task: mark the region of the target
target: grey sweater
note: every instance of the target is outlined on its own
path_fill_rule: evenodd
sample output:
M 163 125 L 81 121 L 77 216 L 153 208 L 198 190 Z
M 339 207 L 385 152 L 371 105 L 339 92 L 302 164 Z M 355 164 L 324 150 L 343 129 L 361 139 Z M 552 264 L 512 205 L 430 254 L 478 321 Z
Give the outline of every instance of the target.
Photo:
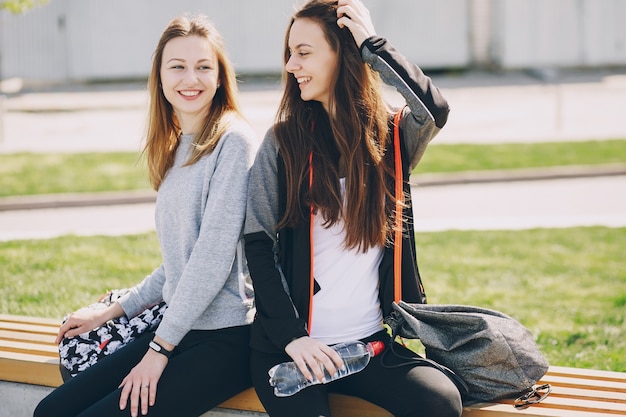
M 155 334 L 176 346 L 190 330 L 208 330 L 250 324 L 252 316 L 252 294 L 242 280 L 250 281 L 243 251 L 242 231 L 245 215 L 248 178 L 258 145 L 256 135 L 246 123 L 237 120 L 222 137 L 214 151 L 191 166 L 184 166 L 191 152 L 193 135 L 183 135 L 177 151 L 174 164 L 167 174 L 158 191 L 155 212 L 156 227 L 162 254 L 162 264 L 119 301 L 128 318 L 133 317 L 152 305 L 164 300 L 169 306 Z

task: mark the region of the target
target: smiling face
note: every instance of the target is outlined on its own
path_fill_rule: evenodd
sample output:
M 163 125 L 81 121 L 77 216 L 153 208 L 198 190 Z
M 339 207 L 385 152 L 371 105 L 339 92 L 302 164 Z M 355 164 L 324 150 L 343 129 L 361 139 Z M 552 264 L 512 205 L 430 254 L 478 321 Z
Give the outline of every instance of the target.
M 208 40 L 198 36 L 174 37 L 164 47 L 162 57 L 160 75 L 162 89 L 165 97 L 171 105 L 178 120 L 183 133 L 197 133 L 207 115 L 219 84 L 219 74 L 217 58 Z
M 299 18 L 294 21 L 290 29 L 288 40 L 288 45 L 290 56 L 285 66 L 286 71 L 293 75 L 298 83 L 302 100 L 308 101 L 312 100 L 319 101 L 329 113 L 330 100 L 334 77 L 338 64 L 338 57 L 336 53 L 328 42 L 320 25 L 313 20 L 306 18 Z

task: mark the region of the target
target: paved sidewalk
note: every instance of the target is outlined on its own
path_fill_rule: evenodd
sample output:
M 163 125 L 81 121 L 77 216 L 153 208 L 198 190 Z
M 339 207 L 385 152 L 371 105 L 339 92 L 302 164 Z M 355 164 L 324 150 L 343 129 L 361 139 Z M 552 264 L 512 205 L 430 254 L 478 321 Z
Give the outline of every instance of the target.
M 557 83 L 545 83 L 522 72 L 501 74 L 483 73 L 470 73 L 457 76 L 434 75 L 433 79 L 448 99 L 452 108 L 448 123 L 436 139 L 436 143 L 479 143 L 524 142 L 626 138 L 626 69 L 621 72 L 570 72 L 562 74 Z M 139 151 L 145 126 L 147 95 L 143 83 L 129 84 L 104 84 L 58 88 L 45 92 L 33 92 L 10 96 L 4 100 L 3 128 L 0 137 L 0 152 L 30 151 L 35 152 Z M 242 109 L 260 138 L 272 123 L 280 97 L 280 84 L 276 81 L 253 80 L 240 83 Z M 388 90 L 389 102 L 400 104 L 401 100 L 395 91 Z
M 418 187 L 413 189 L 416 232 L 428 232 L 451 230 L 513 230 L 517 229 L 586 226 L 626 227 L 626 175 L 579 178 L 571 178 L 531 181 L 498 182 Z M 104 205 L 85 207 L 66 207 L 39 209 L 0 211 L 0 241 L 26 239 L 49 238 L 68 234 L 85 235 L 115 235 L 141 233 L 154 230 L 154 203 Z

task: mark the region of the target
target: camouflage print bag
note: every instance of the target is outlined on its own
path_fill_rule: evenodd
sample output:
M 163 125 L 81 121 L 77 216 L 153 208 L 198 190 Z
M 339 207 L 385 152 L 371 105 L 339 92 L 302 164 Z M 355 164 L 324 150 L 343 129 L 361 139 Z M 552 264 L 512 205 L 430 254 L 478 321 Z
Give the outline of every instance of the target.
M 62 376 L 65 381 L 98 362 L 101 358 L 110 355 L 132 341 L 143 333 L 155 330 L 161 321 L 167 307 L 164 301 L 147 309 L 138 315 L 130 319 L 124 316 L 109 321 L 102 326 L 72 338 L 63 338 L 59 345 L 60 367 Z M 103 309 L 110 305 L 129 291 L 128 289 L 111 290 L 95 303 L 85 308 L 92 309 Z M 69 315 L 64 318 L 63 323 L 68 319 Z

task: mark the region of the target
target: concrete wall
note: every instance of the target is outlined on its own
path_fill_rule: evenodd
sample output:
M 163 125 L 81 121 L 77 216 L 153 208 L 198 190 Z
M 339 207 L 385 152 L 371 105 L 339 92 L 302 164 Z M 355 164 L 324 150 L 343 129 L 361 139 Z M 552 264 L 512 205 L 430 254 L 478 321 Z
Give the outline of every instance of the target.
M 208 14 L 224 37 L 232 60 L 240 73 L 259 74 L 280 72 L 284 32 L 293 8 L 303 0 L 239 0 L 228 2 L 221 0 L 50 0 L 46 5 L 18 15 L 0 11 L 0 79 L 18 77 L 29 81 L 60 82 L 82 80 L 114 80 L 146 77 L 151 63 L 151 55 L 159 35 L 170 18 L 185 12 Z M 386 37 L 410 59 L 426 69 L 486 67 L 509 69 L 544 67 L 585 67 L 626 66 L 626 0 L 386 0 L 364 0 L 371 12 L 378 33 Z
M 626 65 L 626 1 L 622 0 L 528 0 L 506 1 L 493 0 L 493 11 L 498 17 L 495 22 L 496 27 L 492 34 L 492 41 L 495 49 L 492 57 L 497 65 L 505 68 L 534 67 L 589 67 L 622 66 Z
M 129 0 L 50 0 L 48 4 L 21 15 L 14 15 L 4 12 L 0 15 L 3 76 L 50 80 L 75 79 L 111 79 L 145 77 L 149 71 L 152 53 L 161 32 L 171 18 L 186 12 L 208 14 L 224 36 L 231 57 L 240 71 L 261 71 L 274 70 L 278 41 L 282 36 L 291 0 L 271 0 L 271 7 L 261 7 L 268 2 L 253 0 L 243 0 L 235 2 L 188 0 Z
M 0 417 L 31 417 L 35 408 L 40 401 L 54 389 L 48 387 L 4 381 L 0 381 Z
M 18 77 L 28 80 L 54 81 L 134 78 L 147 76 L 151 62 L 151 55 L 162 30 L 171 18 L 185 12 L 208 14 L 224 37 L 230 56 L 240 73 L 279 73 L 281 69 L 283 39 L 288 20 L 299 0 L 239 0 L 232 2 L 217 0 L 179 0 L 175 2 L 167 0 L 49 0 L 48 4 L 19 15 L 13 15 L 5 11 L 0 12 L 0 78 Z M 388 37 L 411 59 L 425 67 L 462 67 L 468 65 L 466 12 L 467 0 L 393 0 L 393 7 L 381 0 L 366 0 L 379 33 Z

